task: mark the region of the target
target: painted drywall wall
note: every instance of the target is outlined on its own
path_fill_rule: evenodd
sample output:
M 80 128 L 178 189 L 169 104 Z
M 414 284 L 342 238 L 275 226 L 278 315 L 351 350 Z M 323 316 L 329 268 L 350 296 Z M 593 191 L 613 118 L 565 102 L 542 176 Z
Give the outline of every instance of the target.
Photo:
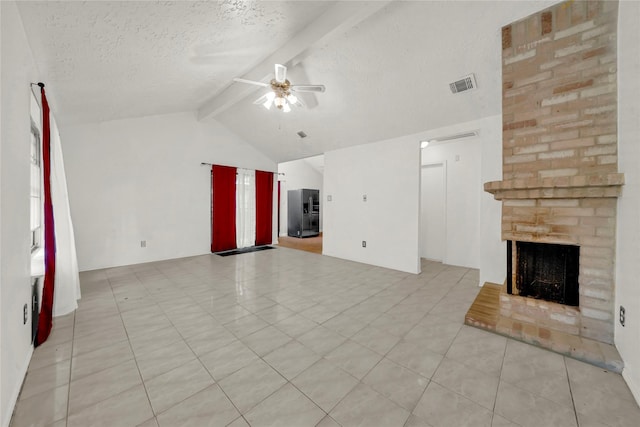
M 237 136 L 215 122 L 198 122 L 194 113 L 179 113 L 65 127 L 60 129 L 68 180 L 71 214 L 75 225 L 78 259 L 80 271 L 210 253 L 210 167 L 199 165 L 204 162 L 271 171 L 276 171 L 277 165 Z M 141 247 L 141 241 L 146 241 L 146 247 Z
M 400 138 L 390 141 L 384 141 L 332 151 L 325 153 L 324 182 L 324 225 L 323 254 L 417 274 L 420 270 L 418 243 L 419 215 L 420 159 L 419 144 L 417 140 Z M 366 248 L 362 247 L 362 240 L 367 242 Z M 332 201 L 326 201 L 330 195 Z
M 3 324 L 2 317 L 2 311 L 0 311 L 0 426 L 4 426 L 4 408 L 5 404 L 2 395 L 4 384 L 2 380 L 2 373 L 3 369 L 2 360 L 2 355 L 4 346 L 2 345 L 3 341 L 3 335 L 2 328 Z M 2 153 L 1 144 L 3 140 L 2 135 L 2 102 L 0 102 L 0 189 L 2 184 Z M 3 75 L 2 66 L 2 56 L 0 53 L 0 100 L 2 100 L 2 73 Z M 2 286 L 1 273 L 0 276 L 0 310 L 2 309 Z M 2 8 L 0 5 L 0 25 L 2 21 Z M 2 259 L 2 244 L 0 243 L 0 260 Z M 0 48 L 2 45 L 2 31 L 0 31 Z M 2 241 L 2 228 L 0 225 L 0 242 Z M 1 211 L 0 213 L 0 219 L 1 217 Z
M 23 323 L 23 304 L 30 306 L 31 289 L 30 272 L 30 207 L 29 203 L 30 175 L 30 82 L 37 81 L 38 77 L 33 59 L 16 5 L 12 2 L 0 2 L 0 27 L 2 42 L 1 55 L 1 119 L 2 125 L 0 136 L 0 254 L 0 314 L 1 320 L 0 333 L 0 422 L 3 427 L 8 425 L 32 353 L 31 336 L 31 318 Z
M 478 131 L 478 136 L 446 142 L 435 143 L 422 150 L 422 164 L 446 162 L 446 237 L 443 263 L 480 269 L 480 285 L 486 281 L 502 283 L 506 275 L 505 247 L 500 237 L 501 204 L 489 194 L 482 191 L 484 182 L 502 179 L 502 160 L 501 117 L 497 115 L 482 119 L 431 130 L 413 136 L 418 140 L 429 140 L 471 131 Z
M 638 216 L 640 209 L 640 172 L 638 168 L 640 161 L 640 142 L 638 138 L 640 134 L 640 84 L 637 79 L 640 72 L 640 34 L 636 25 L 640 21 L 640 2 L 619 2 L 618 43 L 618 152 L 619 171 L 625 174 L 625 184 L 618 202 L 616 264 L 616 320 L 620 304 L 626 308 L 626 327 L 616 321 L 615 330 L 615 343 L 624 362 L 623 376 L 637 401 L 640 402 L 640 316 L 640 286 L 638 282 L 640 275 L 640 220 Z
M 480 254 L 480 286 L 487 282 L 503 284 L 506 278 L 506 244 L 501 238 L 501 228 L 502 206 L 501 202 L 496 200 L 490 193 L 484 192 L 482 186 L 480 206 L 480 234 L 479 238 Z M 482 144 L 481 165 L 481 184 L 491 181 L 497 181 L 502 180 L 502 118 L 499 114 L 485 119 L 478 122 L 478 129 L 480 129 L 480 139 Z
M 4 402 L 2 398 L 2 389 L 4 388 L 4 384 L 2 381 L 2 373 L 3 369 L 2 360 L 3 347 L 2 344 L 3 340 L 2 325 L 2 312 L 0 312 L 0 425 L 4 426 L 4 415 L 3 417 Z M 2 156 L 1 143 L 3 141 L 2 136 L 2 102 L 0 102 L 0 189 L 2 184 L 2 164 L 1 160 Z M 2 100 L 2 83 L 1 85 L 2 77 L 2 56 L 0 53 L 0 100 Z M 2 307 L 2 287 L 1 274 L 0 277 L 0 310 Z M 0 5 L 0 25 L 2 21 L 2 8 Z M 0 48 L 2 45 L 2 31 L 0 31 Z M 2 244 L 0 243 L 0 259 L 2 259 Z M 2 241 L 2 228 L 0 225 L 0 242 Z M 1 217 L 1 211 L 0 213 L 0 219 Z
M 305 159 L 291 161 L 278 164 L 278 172 L 285 174 L 280 176 L 281 188 L 280 219 L 280 235 L 287 236 L 288 218 L 288 202 L 287 191 L 299 189 L 318 189 L 320 196 L 320 214 L 319 219 L 321 232 L 323 228 L 324 207 L 325 201 L 323 189 L 323 174 L 310 165 Z

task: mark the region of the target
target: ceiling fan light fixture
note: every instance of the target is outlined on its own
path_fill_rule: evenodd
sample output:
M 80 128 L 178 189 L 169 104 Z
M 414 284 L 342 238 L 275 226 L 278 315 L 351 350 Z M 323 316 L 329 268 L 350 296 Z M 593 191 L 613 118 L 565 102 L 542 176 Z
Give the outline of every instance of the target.
M 284 97 L 280 96 L 278 96 L 274 98 L 274 104 L 277 108 L 281 109 L 285 106 L 283 105 L 287 105 L 287 101 Z
M 265 108 L 269 110 L 270 109 L 272 104 L 275 97 L 275 94 L 272 92 L 270 92 L 265 95 L 266 99 L 266 101 L 262 104 Z
M 240 78 L 234 78 L 234 81 L 258 86 L 271 88 L 271 92 L 264 95 L 254 101 L 254 105 L 263 105 L 266 109 L 270 109 L 273 104 L 280 110 L 284 112 L 290 112 L 292 105 L 303 107 L 305 106 L 304 102 L 292 93 L 292 91 L 305 92 L 325 92 L 325 85 L 311 85 L 307 84 L 301 85 L 292 85 L 290 81 L 286 79 L 287 66 L 279 64 L 275 64 L 275 78 L 268 83 Z

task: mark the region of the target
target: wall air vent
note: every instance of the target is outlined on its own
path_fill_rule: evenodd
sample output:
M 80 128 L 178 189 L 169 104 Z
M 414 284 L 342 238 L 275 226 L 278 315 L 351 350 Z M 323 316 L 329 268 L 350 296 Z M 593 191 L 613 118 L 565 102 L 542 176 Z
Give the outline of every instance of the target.
M 450 84 L 450 89 L 453 94 L 457 93 L 476 89 L 477 85 L 474 74 L 469 74 L 461 79 Z

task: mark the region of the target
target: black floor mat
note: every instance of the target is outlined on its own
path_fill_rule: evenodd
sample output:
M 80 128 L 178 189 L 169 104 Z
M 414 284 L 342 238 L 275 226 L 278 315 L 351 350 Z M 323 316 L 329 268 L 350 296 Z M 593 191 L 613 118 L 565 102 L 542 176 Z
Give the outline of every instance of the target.
M 275 247 L 269 246 L 254 246 L 252 247 L 243 248 L 239 249 L 235 249 L 221 252 L 216 252 L 215 254 L 223 257 L 228 256 L 241 254 L 260 251 L 271 249 L 275 249 Z

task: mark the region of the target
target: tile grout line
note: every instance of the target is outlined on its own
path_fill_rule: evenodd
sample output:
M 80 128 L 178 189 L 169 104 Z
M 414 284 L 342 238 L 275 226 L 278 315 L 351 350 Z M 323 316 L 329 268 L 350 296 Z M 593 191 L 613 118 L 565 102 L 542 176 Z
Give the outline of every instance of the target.
M 433 376 L 436 374 L 442 363 L 447 356 L 447 354 L 451 347 L 462 330 L 462 327 L 461 327 L 451 341 L 438 365 L 434 370 L 433 373 L 429 379 L 429 383 L 423 392 L 423 393 L 418 401 L 417 405 L 420 401 L 426 392 L 427 389 L 430 384 L 433 383 L 437 384 L 456 394 L 457 394 L 465 398 L 468 398 L 445 387 L 433 380 Z M 452 289 L 449 289 L 438 301 L 428 312 L 428 314 L 441 302 L 442 302 Z M 433 278 L 435 279 L 438 275 L 442 273 L 441 272 Z M 456 284 L 463 279 L 461 278 Z
M 130 336 L 123 318 L 122 317 L 122 312 L 114 293 L 113 288 L 110 281 L 109 282 L 110 286 L 113 297 L 124 329 L 129 347 L 133 355 L 133 359 L 144 390 L 148 400 L 149 406 L 153 415 L 153 419 L 155 419 L 157 424 L 157 418 L 151 402 L 147 388 L 139 366 L 137 358 L 132 346 Z M 129 389 L 138 386 L 136 385 Z M 140 283 L 144 286 L 144 283 Z
M 502 377 L 505 359 L 506 357 L 507 349 L 509 342 L 508 338 L 506 341 L 505 348 L 503 354 L 502 361 L 500 369 L 500 373 L 498 377 L 498 384 L 496 390 L 496 394 L 494 400 L 494 404 L 492 410 L 492 424 L 495 417 L 496 413 L 495 411 L 498 398 L 498 393 L 500 389 L 500 384 L 502 381 Z M 499 416 L 501 416 L 502 417 L 503 416 L 499 414 Z M 512 422 L 514 421 L 509 420 Z
M 73 313 L 73 324 L 71 345 L 71 349 L 69 365 L 70 369 L 69 370 L 69 378 L 67 394 L 67 407 L 64 422 L 67 427 L 70 413 L 69 414 L 70 409 L 71 393 L 71 380 L 73 369 L 73 364 L 74 360 L 73 354 L 73 350 L 75 342 L 75 332 L 76 320 L 77 320 L 76 316 L 77 308 Z
M 201 366 L 207 373 L 215 385 L 224 393 L 224 391 L 218 384 L 206 367 L 202 362 L 199 357 L 188 343 L 186 338 L 180 331 L 172 320 L 167 314 L 166 310 L 164 309 L 154 299 L 154 302 L 162 312 L 172 326 L 176 331 L 186 346 L 187 346 Z M 142 376 L 135 353 L 132 349 L 138 370 L 152 411 L 157 422 L 158 415 L 164 413 L 206 389 L 210 387 L 210 386 L 204 388 L 194 393 L 175 403 L 157 414 L 151 402 L 147 388 L 146 382 Z M 151 380 L 172 371 L 180 368 L 185 365 L 177 366 L 153 377 L 147 380 Z M 162 273 L 162 276 L 182 289 L 179 284 L 172 281 L 166 274 Z M 189 295 L 185 293 L 186 296 L 193 301 L 194 305 L 200 307 L 194 299 Z M 229 402 L 233 403 L 229 398 Z M 210 315 L 214 317 L 209 313 L 206 314 Z
M 570 375 L 566 361 L 567 361 L 566 356 L 562 356 L 566 374 L 567 376 L 567 381 L 569 388 L 569 390 L 571 397 L 573 411 L 576 423 L 576 426 L 580 426 L 580 423 L 578 417 L 578 412 L 576 407 L 575 400 L 573 394 L 573 389 L 571 385 Z

